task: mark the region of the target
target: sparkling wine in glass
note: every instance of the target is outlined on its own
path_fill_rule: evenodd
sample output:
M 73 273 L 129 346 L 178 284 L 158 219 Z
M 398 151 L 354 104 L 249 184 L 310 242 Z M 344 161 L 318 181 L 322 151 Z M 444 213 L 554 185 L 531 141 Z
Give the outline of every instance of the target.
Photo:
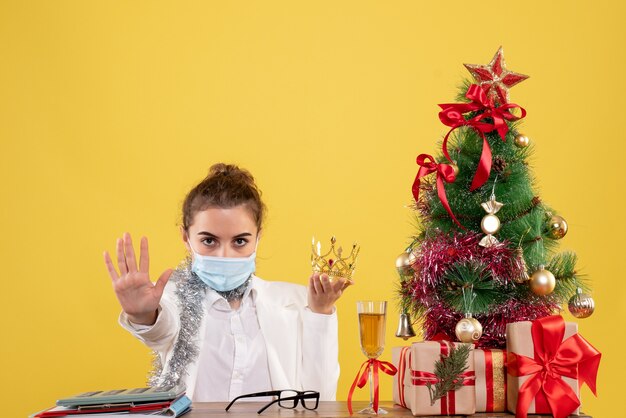
M 357 301 L 357 309 L 359 320 L 360 340 L 362 352 L 369 358 L 372 359 L 378 358 L 384 350 L 385 340 L 386 308 L 386 301 Z M 370 406 L 358 412 L 364 414 L 385 414 L 388 412 L 379 407 L 377 412 L 373 407 L 373 396 L 372 373 L 371 368 L 369 373 L 370 393 Z

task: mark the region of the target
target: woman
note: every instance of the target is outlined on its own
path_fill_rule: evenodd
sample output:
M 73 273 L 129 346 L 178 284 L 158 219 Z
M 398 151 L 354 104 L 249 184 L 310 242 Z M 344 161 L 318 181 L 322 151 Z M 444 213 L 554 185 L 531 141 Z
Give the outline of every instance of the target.
M 321 400 L 334 400 L 339 373 L 337 327 L 337 318 L 334 306 L 348 282 L 343 278 L 331 281 L 326 275 L 312 274 L 307 287 L 283 282 L 269 282 L 255 276 L 255 258 L 266 210 L 250 172 L 231 165 L 217 164 L 211 167 L 209 175 L 188 193 L 183 204 L 181 232 L 183 240 L 191 255 L 178 269 L 164 271 L 154 285 L 149 278 L 148 240 L 141 238 L 139 259 L 137 263 L 130 235 L 126 233 L 117 243 L 117 271 L 109 254 L 105 251 L 104 258 L 117 297 L 122 307 L 119 323 L 157 353 L 151 385 L 170 385 L 185 383 L 189 397 L 194 401 L 228 401 L 242 394 L 271 390 L 290 389 L 319 391 Z

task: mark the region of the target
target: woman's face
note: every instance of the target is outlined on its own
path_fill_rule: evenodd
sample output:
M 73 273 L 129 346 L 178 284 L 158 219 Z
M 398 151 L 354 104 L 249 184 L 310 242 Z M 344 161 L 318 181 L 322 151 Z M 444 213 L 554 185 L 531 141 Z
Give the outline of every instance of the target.
M 258 231 L 256 224 L 250 211 L 243 205 L 230 208 L 211 207 L 196 213 L 193 219 L 193 223 L 189 226 L 188 231 L 183 231 L 183 239 L 190 251 L 189 240 L 194 251 L 201 255 L 225 257 L 247 257 L 255 251 Z

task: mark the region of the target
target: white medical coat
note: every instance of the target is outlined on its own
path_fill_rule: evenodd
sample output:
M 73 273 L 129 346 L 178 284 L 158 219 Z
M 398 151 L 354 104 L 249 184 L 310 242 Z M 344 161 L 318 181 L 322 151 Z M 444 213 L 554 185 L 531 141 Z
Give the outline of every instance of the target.
M 320 392 L 320 400 L 335 400 L 337 384 L 340 370 L 338 360 L 338 328 L 336 312 L 330 315 L 316 314 L 307 308 L 307 290 L 304 286 L 283 282 L 271 282 L 252 276 L 257 293 L 255 302 L 260 329 L 265 340 L 270 378 L 273 390 L 287 389 L 306 390 L 315 390 Z M 160 303 L 159 316 L 153 327 L 143 331 L 136 331 L 129 322 L 128 317 L 122 312 L 119 319 L 121 325 L 149 347 L 157 352 L 164 367 L 163 372 L 167 371 L 180 327 L 180 311 L 175 293 L 176 285 L 171 280 L 167 285 Z M 183 380 L 187 388 L 187 396 L 193 399 L 193 393 L 198 373 L 198 357 L 187 368 L 187 374 Z M 205 314 L 198 330 L 196 342 L 200 351 L 205 337 Z

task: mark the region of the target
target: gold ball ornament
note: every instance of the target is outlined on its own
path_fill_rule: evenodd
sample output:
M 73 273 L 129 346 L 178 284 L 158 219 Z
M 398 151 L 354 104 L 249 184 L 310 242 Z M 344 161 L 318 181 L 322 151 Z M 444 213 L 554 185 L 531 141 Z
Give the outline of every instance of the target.
M 567 233 L 568 227 L 567 223 L 563 217 L 556 215 L 552 215 L 549 220 L 548 227 L 549 236 L 554 239 L 560 239 L 564 237 Z
M 556 283 L 555 277 L 550 271 L 546 270 L 544 266 L 540 265 L 538 270 L 533 273 L 529 281 L 532 292 L 540 296 L 544 296 L 552 293 L 555 287 Z
M 593 298 L 589 294 L 582 293 L 582 289 L 578 288 L 576 294 L 569 300 L 568 305 L 568 309 L 571 314 L 575 317 L 581 319 L 586 318 L 592 315 L 594 311 L 595 307 L 595 303 Z
M 466 343 L 474 343 L 478 342 L 482 335 L 483 331 L 482 326 L 479 321 L 472 317 L 467 317 L 462 319 L 456 324 L 455 329 L 455 333 L 459 341 Z
M 416 260 L 416 255 L 412 252 L 403 252 L 397 257 L 395 262 L 396 268 L 400 274 L 405 276 L 412 275 L 413 271 L 412 266 Z
M 527 147 L 530 143 L 530 139 L 526 136 L 522 134 L 518 134 L 514 139 L 514 144 L 519 148 L 523 148 Z
M 486 234 L 490 234 L 492 235 L 499 231 L 501 224 L 499 219 L 496 215 L 492 214 L 487 214 L 482 218 L 481 223 L 481 227 L 482 231 Z

